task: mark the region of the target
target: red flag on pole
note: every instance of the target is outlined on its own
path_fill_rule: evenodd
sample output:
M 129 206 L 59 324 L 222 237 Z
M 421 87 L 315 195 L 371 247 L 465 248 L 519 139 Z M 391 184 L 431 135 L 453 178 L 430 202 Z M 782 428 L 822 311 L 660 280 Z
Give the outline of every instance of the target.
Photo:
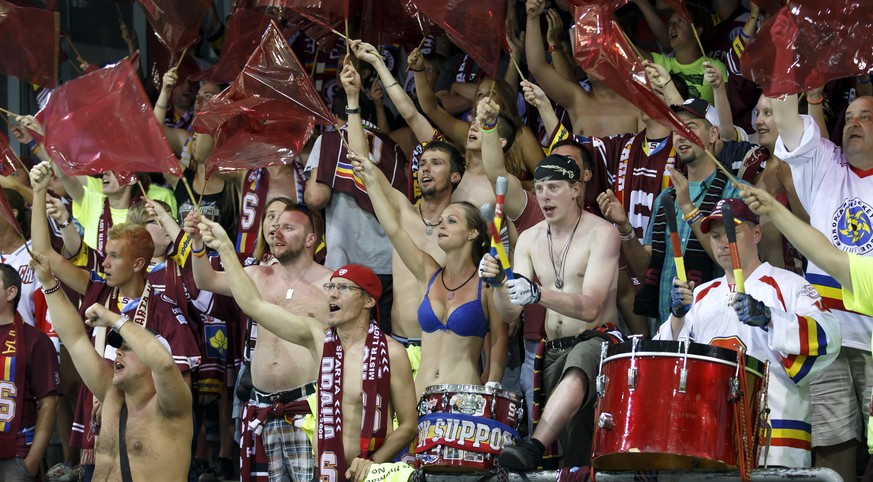
M 284 102 L 290 109 L 316 117 L 320 124 L 331 125 L 335 124 L 335 119 L 276 25 L 271 21 L 263 34 L 260 45 L 254 51 L 240 74 L 230 87 L 210 101 L 203 109 L 206 118 L 199 113 L 192 126 L 199 132 L 210 132 L 205 123 L 212 109 L 240 100 L 255 97 L 260 97 Z
M 450 0 L 443 2 L 428 0 L 403 0 L 411 3 L 431 21 L 445 30 L 450 40 L 470 56 L 487 75 L 497 78 L 501 55 L 501 48 L 505 41 L 506 0 Z
M 0 74 L 9 75 L 31 83 L 54 88 L 57 84 L 60 47 L 59 48 L 60 21 L 58 13 L 43 9 L 21 7 L 5 0 L 0 0 L 0 44 L 5 51 L 0 57 Z
M 183 50 L 192 44 L 198 38 L 201 23 L 209 8 L 212 4 L 212 0 L 139 0 L 149 22 L 154 30 L 157 37 L 170 51 L 177 52 Z
M 634 50 L 622 33 L 620 28 L 612 18 L 608 7 L 603 5 L 589 5 L 575 8 L 574 15 L 576 19 L 574 45 L 574 59 L 587 74 L 607 84 L 614 91 L 641 109 L 650 117 L 703 148 L 703 143 L 650 88 L 645 71 Z
M 154 117 L 153 108 L 140 83 L 136 71 L 135 60 L 125 59 L 118 63 L 74 79 L 52 92 L 46 105 L 36 116 L 44 130 L 44 144 L 50 156 L 68 176 L 97 174 L 107 171 L 154 172 L 170 172 L 177 176 L 181 174 L 177 161 L 168 144 L 162 128 Z
M 214 66 L 203 70 L 191 76 L 191 80 L 203 80 L 207 79 L 222 83 L 232 82 L 242 70 L 252 53 L 261 41 L 261 35 L 270 23 L 270 18 L 256 11 L 248 9 L 241 9 L 232 14 L 228 23 L 226 37 L 218 61 Z
M 18 222 L 5 194 L 4 189 L 0 189 L 0 215 L 16 232 L 24 240 L 26 240 L 23 231 Z
M 821 87 L 830 80 L 861 75 L 869 72 L 873 66 L 873 9 L 856 2 L 835 3 L 828 0 L 809 0 L 782 8 L 762 26 L 755 40 L 748 45 L 741 59 L 741 67 L 743 76 L 761 85 L 764 93 L 769 97 L 798 93 Z

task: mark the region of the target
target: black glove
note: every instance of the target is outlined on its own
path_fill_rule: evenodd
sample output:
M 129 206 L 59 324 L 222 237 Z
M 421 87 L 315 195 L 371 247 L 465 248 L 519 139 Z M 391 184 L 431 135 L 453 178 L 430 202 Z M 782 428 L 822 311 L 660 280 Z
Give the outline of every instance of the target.
M 738 293 L 734 303 L 734 308 L 740 321 L 751 326 L 762 327 L 767 325 L 771 320 L 771 311 L 764 303 L 755 299 L 751 296 L 745 293 Z
M 690 311 L 691 305 L 685 305 L 683 301 L 679 286 L 674 285 L 671 289 L 670 293 L 671 299 L 671 313 L 677 318 L 683 318 Z

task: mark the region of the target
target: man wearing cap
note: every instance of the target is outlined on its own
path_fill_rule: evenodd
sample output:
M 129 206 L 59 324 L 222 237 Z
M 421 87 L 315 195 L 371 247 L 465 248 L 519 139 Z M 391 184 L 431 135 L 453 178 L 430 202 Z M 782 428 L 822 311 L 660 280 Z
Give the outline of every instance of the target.
M 285 477 L 294 480 L 311 480 L 315 471 L 310 440 L 300 427 L 310 410 L 305 402 L 307 396 L 314 394 L 319 360 L 308 347 L 280 336 L 271 329 L 270 322 L 246 312 L 257 325 L 250 337 L 257 337 L 256 347 L 251 353 L 251 378 L 253 386 L 243 414 L 241 450 L 243 481 L 257 480 L 262 481 Z M 259 295 L 269 302 L 292 312 L 308 314 L 314 329 L 324 330 L 321 320 L 327 317 L 327 297 L 320 286 L 330 279 L 331 271 L 313 261 L 315 249 L 321 237 L 315 215 L 304 205 L 287 204 L 278 197 L 268 203 L 263 225 L 264 234 L 273 257 L 271 262 L 244 268 L 256 285 Z M 237 276 L 229 272 L 224 259 L 225 271 L 215 271 L 205 254 L 206 250 L 197 227 L 200 219 L 195 212 L 185 220 L 185 229 L 192 238 L 194 278 L 198 288 L 233 297 Z M 244 304 L 237 295 L 237 304 Z
M 700 285 L 675 279 L 671 295 L 672 318 L 661 326 L 657 339 L 675 340 L 685 336 L 699 342 L 733 349 L 740 344 L 750 356 L 771 362 L 768 396 L 772 434 L 767 464 L 788 467 L 809 467 L 811 463 L 811 417 L 809 395 L 809 380 L 833 361 L 839 352 L 841 333 L 839 322 L 823 304 L 821 297 L 801 276 L 760 261 L 757 249 L 761 236 L 759 218 L 740 199 L 727 199 L 719 202 L 713 212 L 702 221 L 700 229 L 708 235 L 712 250 L 725 275 Z M 738 293 L 728 238 L 722 208 L 728 204 L 733 213 L 740 264 L 745 281 L 745 293 Z
M 328 296 L 327 333 L 321 320 L 293 313 L 264 299 L 257 286 L 247 275 L 237 259 L 233 244 L 219 225 L 204 219 L 198 226 L 205 244 L 219 253 L 228 275 L 235 280 L 231 287 L 234 296 L 243 311 L 277 336 L 307 349 L 313 358 L 320 361 L 317 404 L 317 475 L 321 480 L 361 482 L 366 478 L 370 464 L 389 461 L 407 448 L 417 433 L 416 399 L 409 361 L 403 346 L 383 333 L 379 326 L 378 302 L 382 292 L 381 282 L 373 271 L 360 265 L 347 265 L 336 270 L 322 287 Z M 395 429 L 390 422 L 396 414 L 399 424 Z
M 96 445 L 94 480 L 140 480 L 187 481 L 193 432 L 192 397 L 188 384 L 176 364 L 168 342 L 137 324 L 126 314 L 118 314 L 98 302 L 93 304 L 85 311 L 89 326 L 114 329 L 107 338 L 107 344 L 115 348 L 114 364 L 109 364 L 94 348 L 76 309 L 60 289 L 60 282 L 54 277 L 47 257 L 35 251 L 31 266 L 44 289 L 55 330 L 69 351 L 76 367 L 87 387 L 102 404 L 101 433 Z
M 584 179 L 576 160 L 560 155 L 550 155 L 540 162 L 534 173 L 536 198 L 545 219 L 519 235 L 512 267 L 516 278 L 502 283 L 503 275 L 493 257 L 486 255 L 480 266 L 480 277 L 496 279 L 495 304 L 505 320 L 516 319 L 524 305 L 539 303 L 547 309 L 545 327 L 548 342 L 541 348 L 545 353 L 541 387 L 547 395 L 547 403 L 532 438 L 505 448 L 500 458 L 501 466 L 517 470 L 532 470 L 541 465 L 544 450 L 560 436 L 563 444 L 566 465 L 583 465 L 590 454 L 592 412 L 588 410 L 594 398 L 593 384 L 597 374 L 601 342 L 605 339 L 612 341 L 621 339 L 614 324 L 617 320 L 616 297 L 619 247 L 618 234 L 613 226 L 596 216 L 581 209 L 581 201 L 590 172 L 586 169 Z M 529 281 L 537 277 L 542 285 Z
M 655 200 L 648 230 L 642 244 L 634 240 L 633 233 L 617 200 L 612 197 L 599 200 L 607 219 L 617 224 L 622 237 L 622 250 L 633 272 L 642 279 L 643 285 L 635 298 L 635 312 L 646 315 L 655 320 L 653 326 L 657 326 L 670 316 L 670 300 L 669 295 L 676 272 L 671 243 L 667 243 L 666 213 L 662 205 L 667 202 L 675 203 L 676 220 L 689 280 L 699 284 L 721 274 L 719 266 L 713 262 L 708 241 L 698 226 L 704 217 L 708 215 L 720 199 L 738 196 L 738 190 L 707 154 L 706 150 L 674 132 L 674 144 L 677 154 L 677 160 L 686 164 L 687 178 L 672 167 L 668 167 L 673 186 L 664 190 Z M 686 105 L 674 107 L 678 115 L 706 146 L 712 146 L 719 136 L 718 130 L 692 106 Z

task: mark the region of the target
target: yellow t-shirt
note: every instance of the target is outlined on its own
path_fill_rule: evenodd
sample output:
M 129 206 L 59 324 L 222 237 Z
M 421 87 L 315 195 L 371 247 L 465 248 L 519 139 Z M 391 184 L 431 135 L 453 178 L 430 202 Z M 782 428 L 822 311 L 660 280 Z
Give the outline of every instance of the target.
M 853 289 L 851 292 L 843 288 L 841 289 L 844 306 L 848 309 L 854 311 L 867 315 L 873 316 L 873 257 L 861 256 L 854 254 L 848 254 L 849 258 L 850 273 Z M 868 423 L 867 434 L 868 448 L 868 452 L 873 455 L 873 423 Z M 871 347 L 873 347 L 873 339 L 871 339 Z

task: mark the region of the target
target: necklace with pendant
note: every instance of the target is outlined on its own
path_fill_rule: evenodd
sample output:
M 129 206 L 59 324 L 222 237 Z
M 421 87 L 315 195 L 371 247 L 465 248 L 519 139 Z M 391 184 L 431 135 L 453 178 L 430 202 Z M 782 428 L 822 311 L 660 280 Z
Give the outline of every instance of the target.
M 581 220 L 581 213 L 572 232 L 566 243 L 558 260 L 555 259 L 553 248 L 551 229 L 551 225 L 548 226 L 547 231 L 547 236 L 549 253 L 555 275 L 555 287 L 560 290 L 564 287 L 564 271 L 566 262 L 566 258 L 573 238 Z
M 279 272 L 283 279 L 291 285 L 286 292 L 285 296 L 285 300 L 291 300 L 293 296 L 294 289 L 299 282 L 303 279 L 310 269 L 311 269 L 312 265 L 310 265 L 300 276 L 293 284 L 290 283 L 285 275 L 284 269 Z
M 429 236 L 433 234 L 433 228 L 439 226 L 439 222 L 435 223 L 431 223 L 424 218 L 422 210 L 421 204 L 419 204 L 418 208 L 422 222 L 425 224 L 426 228 L 426 232 Z
M 445 270 L 443 269 L 440 274 L 440 279 L 442 284 L 447 292 L 447 300 L 454 300 L 454 292 L 466 285 L 476 274 L 476 269 L 474 269 L 472 274 L 462 284 L 455 288 L 450 288 L 445 284 L 444 277 Z

